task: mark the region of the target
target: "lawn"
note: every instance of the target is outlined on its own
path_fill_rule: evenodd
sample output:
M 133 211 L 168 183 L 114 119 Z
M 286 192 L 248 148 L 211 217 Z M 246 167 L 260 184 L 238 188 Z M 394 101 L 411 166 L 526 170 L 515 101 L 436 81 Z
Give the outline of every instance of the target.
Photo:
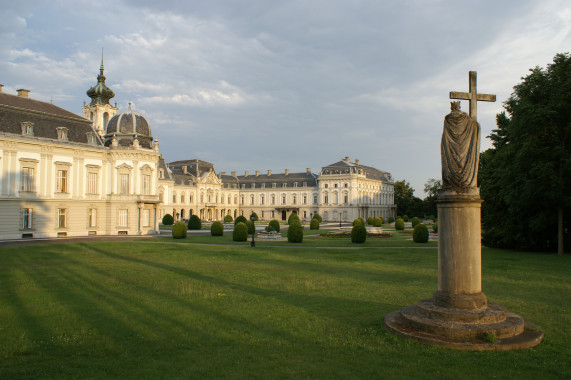
M 401 339 L 384 331 L 382 321 L 385 314 L 431 296 L 437 285 L 437 249 L 369 248 L 354 250 L 316 248 L 242 247 L 143 242 L 77 243 L 1 248 L 0 257 L 0 378 L 385 378 L 486 379 L 491 377 L 507 379 L 570 378 L 571 257 L 483 249 L 483 288 L 488 297 L 542 327 L 546 335 L 543 344 L 533 349 L 508 352 L 470 352 L 441 349 Z

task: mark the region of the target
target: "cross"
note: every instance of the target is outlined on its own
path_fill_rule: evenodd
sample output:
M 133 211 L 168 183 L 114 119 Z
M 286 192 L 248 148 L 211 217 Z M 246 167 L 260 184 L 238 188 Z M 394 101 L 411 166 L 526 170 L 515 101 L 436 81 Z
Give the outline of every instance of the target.
M 496 102 L 496 95 L 484 94 L 478 94 L 476 89 L 477 83 L 477 71 L 469 71 L 469 93 L 462 92 L 458 92 L 450 91 L 450 99 L 455 99 L 468 100 L 470 105 L 469 114 L 471 118 L 475 121 L 477 121 L 477 101 L 481 101 Z

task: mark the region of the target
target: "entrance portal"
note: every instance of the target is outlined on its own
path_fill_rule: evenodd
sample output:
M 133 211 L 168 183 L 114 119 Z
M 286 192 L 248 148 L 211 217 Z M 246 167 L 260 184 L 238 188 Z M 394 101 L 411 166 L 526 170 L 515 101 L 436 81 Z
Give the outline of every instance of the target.
M 286 221 L 286 214 L 287 214 L 285 210 L 283 211 L 282 212 L 282 221 Z

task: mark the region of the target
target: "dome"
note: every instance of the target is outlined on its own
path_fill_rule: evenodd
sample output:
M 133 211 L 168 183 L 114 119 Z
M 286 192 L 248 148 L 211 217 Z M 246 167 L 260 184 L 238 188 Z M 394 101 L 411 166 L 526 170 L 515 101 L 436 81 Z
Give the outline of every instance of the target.
M 131 146 L 135 137 L 139 142 L 140 146 L 146 148 L 151 148 L 153 139 L 148 121 L 145 117 L 131 109 L 131 103 L 129 103 L 129 109 L 114 116 L 108 121 L 106 132 L 104 136 L 105 140 L 105 145 L 108 147 L 115 136 L 119 145 L 124 146 Z

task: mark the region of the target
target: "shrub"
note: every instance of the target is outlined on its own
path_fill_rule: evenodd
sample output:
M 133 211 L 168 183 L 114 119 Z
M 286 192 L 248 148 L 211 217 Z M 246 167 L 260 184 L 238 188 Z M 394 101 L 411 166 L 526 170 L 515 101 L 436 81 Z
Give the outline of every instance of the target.
M 163 216 L 162 223 L 164 225 L 172 225 L 174 223 L 174 219 L 172 215 L 168 214 L 166 214 Z
M 248 220 L 247 220 L 245 224 L 246 224 L 247 228 L 247 232 L 248 234 L 252 234 L 254 230 L 254 223 L 252 221 Z
M 419 223 L 415 227 L 413 233 L 413 241 L 417 243 L 427 243 L 429 239 L 429 234 L 427 226 Z
M 383 221 L 382 217 L 376 217 L 375 219 L 374 217 L 373 226 L 376 227 L 382 227 L 383 223 Z
M 301 225 L 301 223 L 292 221 L 292 222 L 289 226 L 287 234 L 288 242 L 293 243 L 301 243 L 303 240 L 303 228 Z
M 402 218 L 398 218 L 395 222 L 395 229 L 398 230 L 404 230 L 404 220 Z
M 372 225 L 370 226 L 374 225 L 374 219 L 376 218 L 372 217 L 368 217 L 367 220 L 367 225 Z
M 300 219 L 297 213 L 292 213 L 288 219 L 288 225 L 292 225 L 290 224 L 294 221 L 296 221 L 301 224 Z
M 196 215 L 191 215 L 189 220 L 188 223 L 188 229 L 191 230 L 200 230 L 201 228 L 201 222 L 200 218 Z
M 319 221 L 315 218 L 311 220 L 310 225 L 310 229 L 313 230 L 318 230 L 320 225 Z
M 232 216 L 230 215 L 226 215 L 224 218 L 224 223 L 231 223 L 233 220 Z
M 248 235 L 248 230 L 246 224 L 242 222 L 239 222 L 235 224 L 233 232 L 233 241 L 247 241 Z
M 420 224 L 420 218 L 416 217 L 413 217 L 411 221 L 413 229 L 416 225 Z
M 403 219 L 404 222 L 408 222 L 409 218 L 407 215 L 403 215 L 402 219 Z
M 234 222 L 235 225 L 240 222 L 246 224 L 244 223 L 248 220 L 242 215 L 241 215 L 237 217 Z
M 269 222 L 268 227 L 270 227 L 270 231 L 271 230 L 275 231 L 279 233 L 280 231 L 280 226 L 279 221 L 274 219 Z
M 353 226 L 351 233 L 351 239 L 352 243 L 364 243 L 366 240 L 367 234 L 366 227 L 362 224 L 359 223 Z
M 254 216 L 254 221 L 258 221 L 259 220 L 258 215 L 254 212 L 252 212 L 251 215 L 252 216 Z M 250 218 L 251 221 L 251 216 Z
M 379 217 L 379 218 L 381 221 L 381 225 L 384 224 L 384 217 L 380 216 L 382 217 Z
M 365 223 L 363 218 L 360 217 L 356 219 L 353 222 L 353 227 L 357 224 L 359 224 L 364 225 Z
M 186 238 L 187 234 L 187 228 L 184 222 L 181 221 L 177 221 L 172 230 L 172 237 L 175 239 L 182 239 Z
M 432 225 L 433 232 L 437 233 L 438 231 L 438 222 L 436 221 L 434 221 Z
M 388 219 L 388 223 L 393 223 L 395 220 L 393 216 L 389 216 Z
M 211 228 L 211 236 L 223 236 L 224 231 L 222 222 L 216 221 L 212 223 Z
M 323 220 L 321 216 L 317 213 L 315 213 L 312 218 L 312 219 L 316 219 L 320 222 L 318 223 L 322 223 Z
M 426 218 L 432 220 L 433 222 L 436 221 L 436 217 L 434 215 L 430 215 Z

